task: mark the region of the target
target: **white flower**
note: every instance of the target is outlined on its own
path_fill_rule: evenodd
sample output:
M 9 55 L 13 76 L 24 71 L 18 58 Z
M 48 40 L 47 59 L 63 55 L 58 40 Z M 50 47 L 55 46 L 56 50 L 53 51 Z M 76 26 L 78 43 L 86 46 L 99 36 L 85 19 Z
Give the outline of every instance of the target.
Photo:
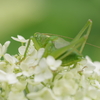
M 41 91 L 29 93 L 27 96 L 30 100 L 57 100 L 57 99 L 51 90 L 47 88 L 43 88 Z
M 22 80 L 21 79 L 19 83 L 19 81 L 12 85 L 11 90 L 13 92 L 18 92 L 22 91 L 26 88 L 27 82 Z
M 88 91 L 88 94 L 87 94 L 89 98 L 95 99 L 94 100 L 98 100 L 96 99 L 98 97 L 98 93 L 100 93 L 100 91 L 97 90 L 97 89 L 92 89 Z M 99 95 L 100 95 L 100 94 Z
M 85 68 L 89 71 L 94 70 L 95 69 L 95 65 L 92 61 L 87 55 L 86 57 L 87 63 L 86 64 L 87 68 Z
M 29 44 L 27 55 L 33 55 L 31 54 L 35 53 L 36 50 L 33 45 L 34 44 L 33 41 L 30 41 L 30 46 Z M 28 41 L 27 41 L 25 46 L 20 46 L 18 49 L 19 53 L 22 55 L 24 55 L 27 45 Z
M 15 73 L 7 73 L 6 77 L 9 84 L 13 84 L 17 82 L 18 82 L 18 81 L 16 77 Z
M 84 97 L 83 100 L 92 100 L 92 99 L 88 97 Z
M 21 35 L 17 35 L 17 38 L 13 37 L 11 37 L 13 40 L 24 43 L 25 42 L 29 41 L 27 40 L 23 37 Z
M 3 71 L 6 71 L 8 73 L 13 73 L 14 70 L 19 68 L 18 67 L 16 64 L 18 62 L 18 58 L 17 60 L 14 56 L 9 55 L 11 54 L 6 54 L 5 53 L 4 58 L 6 62 L 6 64 L 4 68 L 5 70 Z
M 19 53 L 22 55 L 24 55 L 26 48 L 26 46 L 20 46 L 18 49 Z M 35 49 L 34 46 L 30 46 L 28 49 L 28 51 L 27 55 L 31 55 L 34 51 L 35 53 Z
M 35 49 L 35 53 L 33 55 L 29 56 L 27 56 L 25 60 L 21 62 L 20 67 L 22 70 L 23 75 L 24 75 L 28 77 L 34 74 L 34 71 L 35 67 L 38 63 L 42 56 L 44 52 L 44 48 L 40 48 L 37 52 Z
M 83 61 L 78 62 L 77 67 L 76 65 L 77 71 L 78 69 L 80 73 L 81 71 L 87 74 L 89 74 L 93 73 L 94 69 L 95 69 L 95 65 L 87 55 L 85 58 L 86 59 L 81 60 Z
M 67 79 L 62 79 L 60 80 L 56 80 L 56 82 L 54 84 L 53 90 L 55 95 L 59 96 L 64 95 L 62 96 L 70 95 L 74 95 L 76 92 L 78 88 L 78 86 L 77 81 L 76 83 L 73 79 L 65 80 Z
M 46 61 L 51 70 L 57 70 L 58 66 L 59 68 L 62 63 L 62 61 L 60 60 L 55 60 L 54 57 L 50 56 L 49 55 L 46 59 Z
M 15 74 L 13 73 L 5 73 L 4 71 L 0 70 L 0 81 L 3 82 L 8 82 L 9 84 L 13 84 L 17 82 L 18 81 Z
M 100 62 L 96 61 L 94 63 L 96 67 L 94 70 L 99 76 L 100 74 Z
M 28 83 L 30 83 L 30 84 L 27 85 L 29 92 L 35 92 L 38 91 L 44 88 L 43 84 L 41 84 L 37 82 L 34 82 L 34 80 L 33 79 L 27 80 Z M 33 83 L 31 84 L 31 83 Z
M 52 78 L 52 73 L 48 67 L 47 63 L 46 62 L 45 58 L 42 58 L 40 61 L 38 66 L 36 66 L 35 71 L 34 75 L 35 73 L 34 81 L 37 82 L 43 82 L 44 80 Z
M 24 92 L 23 91 L 19 92 L 13 92 L 11 91 L 8 96 L 8 99 L 6 100 L 28 100 L 25 96 Z
M 0 70 L 0 82 L 3 82 L 7 80 L 6 77 L 6 73 L 4 71 Z
M 24 55 L 26 48 L 26 46 L 20 46 L 18 49 L 19 53 L 22 55 Z
M 30 57 L 28 57 L 20 64 L 20 67 L 22 69 L 22 74 L 28 77 L 34 74 L 34 66 L 33 65 L 35 64 L 33 62 L 31 62 L 32 60 Z M 31 60 L 31 61 L 30 61 Z
M 4 45 L 0 44 L 0 58 L 5 54 L 10 43 L 10 41 L 7 41 L 7 43 L 6 41 Z
M 11 54 L 5 54 L 4 56 L 5 60 L 9 62 L 10 64 L 14 64 L 18 61 L 15 57 L 10 55 Z
M 2 61 L 0 63 L 0 70 L 1 70 L 5 71 L 6 69 L 6 62 Z
M 33 54 L 33 59 L 34 65 L 37 65 L 39 61 L 42 57 L 45 50 L 44 48 L 41 48 Z

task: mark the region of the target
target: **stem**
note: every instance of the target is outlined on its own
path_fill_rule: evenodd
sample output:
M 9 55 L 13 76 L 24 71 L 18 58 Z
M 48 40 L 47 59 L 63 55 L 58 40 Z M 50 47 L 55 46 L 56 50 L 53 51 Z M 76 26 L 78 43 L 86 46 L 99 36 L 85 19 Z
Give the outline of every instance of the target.
M 27 83 L 25 91 L 25 95 L 29 93 L 28 85 Z
M 30 38 L 26 47 L 26 49 L 24 53 L 24 57 L 18 62 L 15 64 L 20 64 L 26 57 L 27 52 L 30 44 L 31 39 Z
M 43 82 L 40 83 L 46 87 L 46 84 Z
M 39 50 L 41 47 L 35 37 L 31 37 L 32 40 L 36 49 Z
M 24 58 L 25 58 L 29 47 L 31 39 L 29 39 L 27 46 L 25 51 L 23 59 Z

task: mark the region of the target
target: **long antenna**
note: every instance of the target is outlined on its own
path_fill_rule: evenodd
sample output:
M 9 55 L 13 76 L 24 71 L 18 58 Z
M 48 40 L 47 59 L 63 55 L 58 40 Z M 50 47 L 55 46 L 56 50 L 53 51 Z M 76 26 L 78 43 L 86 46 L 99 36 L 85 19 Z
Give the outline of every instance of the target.
M 50 35 L 48 36 L 54 35 L 65 38 L 69 39 L 73 39 L 73 38 L 65 36 L 55 34 L 47 33 L 43 33 L 46 35 Z M 85 43 L 87 44 L 94 47 L 99 48 L 100 48 L 100 46 L 95 45 L 90 43 Z

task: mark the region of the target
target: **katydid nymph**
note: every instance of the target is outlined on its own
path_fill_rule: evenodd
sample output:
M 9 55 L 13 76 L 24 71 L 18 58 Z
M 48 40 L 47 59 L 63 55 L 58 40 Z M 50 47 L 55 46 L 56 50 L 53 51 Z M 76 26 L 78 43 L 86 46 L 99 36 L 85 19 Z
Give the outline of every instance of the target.
M 62 38 L 55 35 L 56 36 L 50 36 L 49 34 L 41 33 L 36 33 L 33 35 L 34 36 L 30 38 L 34 43 L 35 48 L 38 50 L 40 48 L 45 48 L 45 51 L 43 57 L 47 57 L 49 55 L 53 56 L 56 59 L 60 59 L 64 62 L 61 64 L 65 65 L 68 65 L 75 64 L 79 61 L 83 59 L 82 52 L 88 37 L 89 36 L 92 24 L 92 21 L 90 20 L 89 19 L 85 25 L 74 39 L 70 42 L 67 41 Z M 87 30 L 86 34 L 84 34 L 85 30 Z

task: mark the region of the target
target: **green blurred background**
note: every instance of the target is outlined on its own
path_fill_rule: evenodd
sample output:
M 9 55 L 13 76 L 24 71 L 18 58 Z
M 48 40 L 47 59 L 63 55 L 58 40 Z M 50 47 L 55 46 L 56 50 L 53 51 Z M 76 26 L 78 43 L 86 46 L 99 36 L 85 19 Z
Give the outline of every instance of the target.
M 17 43 L 11 39 L 11 35 L 12 36 L 16 37 L 17 35 L 21 35 L 25 37 L 26 38 L 28 38 L 36 32 L 57 34 L 74 38 L 76 35 L 81 29 L 84 26 L 88 19 L 90 19 L 93 21 L 93 25 L 90 36 L 89 37 L 87 42 L 88 42 L 95 45 L 100 46 L 100 10 L 100 0 L 19 0 L 7 1 L 3 0 L 5 1 L 0 1 L 0 43 L 2 43 L 2 44 L 6 41 L 10 40 L 11 42 L 10 46 L 8 50 L 8 51 L 10 54 L 14 54 L 18 52 L 18 50 L 17 49 L 20 44 L 21 43 Z M 84 50 L 83 52 L 84 56 L 87 55 L 89 55 L 93 61 L 97 60 L 100 61 L 100 48 L 98 48 L 88 45 L 86 45 Z

